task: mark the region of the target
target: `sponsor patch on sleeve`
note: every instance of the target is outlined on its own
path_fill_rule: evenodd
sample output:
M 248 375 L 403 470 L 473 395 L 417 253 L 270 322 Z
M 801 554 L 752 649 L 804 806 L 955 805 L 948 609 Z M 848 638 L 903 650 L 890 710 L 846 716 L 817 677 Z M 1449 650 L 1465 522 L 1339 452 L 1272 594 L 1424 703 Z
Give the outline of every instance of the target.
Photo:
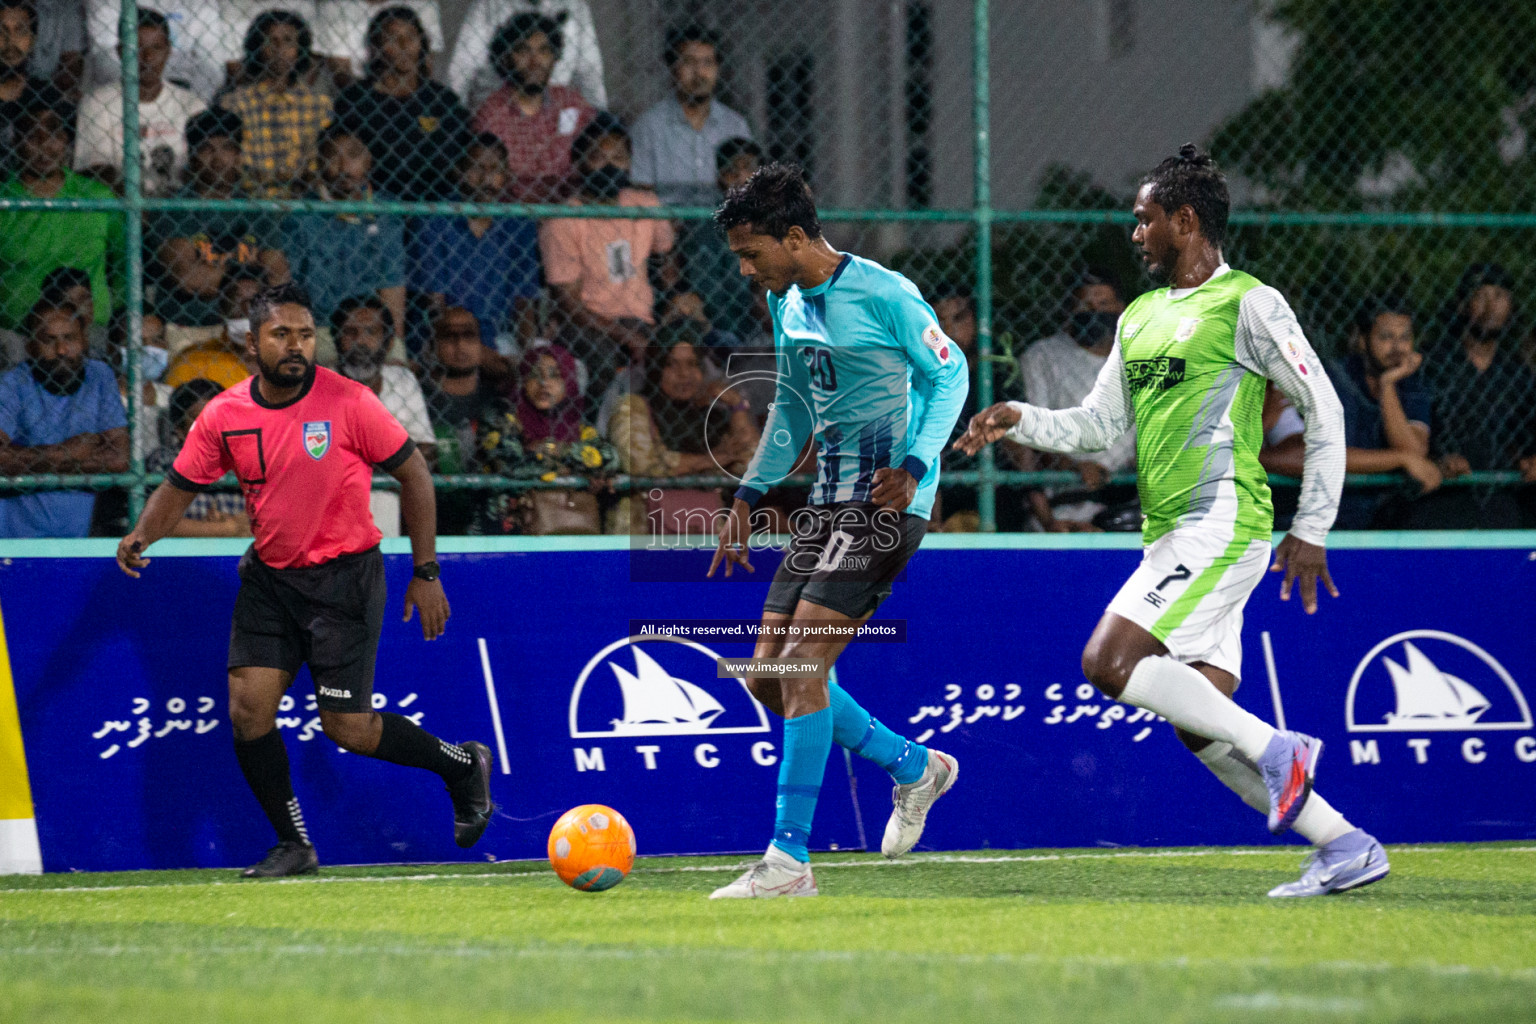
M 1284 342 L 1284 350 L 1292 362 L 1303 376 L 1308 376 L 1309 372 L 1304 355 L 1293 339 L 1287 338 Z
M 924 329 L 922 336 L 922 340 L 925 346 L 935 353 L 940 362 L 947 362 L 950 354 L 952 343 L 936 324 L 931 324 Z

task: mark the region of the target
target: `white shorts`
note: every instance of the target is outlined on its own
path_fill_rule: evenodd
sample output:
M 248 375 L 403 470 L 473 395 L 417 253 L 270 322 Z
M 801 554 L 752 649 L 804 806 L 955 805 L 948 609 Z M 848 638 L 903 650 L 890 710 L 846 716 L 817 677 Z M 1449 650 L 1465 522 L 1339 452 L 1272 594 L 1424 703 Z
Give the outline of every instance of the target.
M 1243 609 L 1249 596 L 1267 570 L 1271 547 L 1267 539 L 1229 540 L 1206 529 L 1172 530 L 1145 548 L 1143 560 L 1106 609 L 1137 624 L 1167 646 L 1172 657 L 1181 662 L 1205 662 L 1241 678 Z

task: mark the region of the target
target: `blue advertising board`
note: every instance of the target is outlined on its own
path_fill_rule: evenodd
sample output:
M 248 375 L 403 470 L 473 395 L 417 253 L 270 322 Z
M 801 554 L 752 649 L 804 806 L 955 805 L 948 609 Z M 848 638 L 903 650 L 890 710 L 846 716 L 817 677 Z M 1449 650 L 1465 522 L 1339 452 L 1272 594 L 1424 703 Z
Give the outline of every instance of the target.
M 633 620 L 756 620 L 776 558 L 764 552 L 746 580 L 703 581 L 708 553 L 673 552 L 677 570 L 697 569 L 698 582 L 637 582 L 626 544 L 594 538 L 552 542 L 444 540 L 440 561 L 453 612 L 445 637 L 429 643 L 399 613 L 410 561 L 404 547 L 386 548 L 391 595 L 373 701 L 450 740 L 481 739 L 494 750 L 497 815 L 481 844 L 467 853 L 453 845 L 450 804 L 436 776 L 344 753 L 321 732 L 307 671 L 300 674 L 278 717 L 308 825 L 325 864 L 541 858 L 550 824 L 569 806 L 593 801 L 618 807 L 635 826 L 641 854 L 761 851 L 770 829 L 782 727 L 735 678 L 716 678 L 716 658 L 750 656 L 748 640 L 635 635 Z M 903 643 L 854 643 L 837 665 L 838 680 L 892 727 L 960 758 L 962 779 L 935 811 L 921 849 L 1268 843 L 1262 819 L 1221 786 L 1154 716 L 1101 698 L 1080 675 L 1080 651 L 1103 608 L 1140 558 L 1133 538 L 933 537 L 924 546 L 878 617 L 906 624 Z M 1242 705 L 1326 740 L 1317 786 L 1343 813 L 1387 842 L 1516 839 L 1536 837 L 1536 633 L 1536 534 L 1336 537 L 1330 563 L 1342 594 L 1308 617 L 1267 578 L 1246 607 Z M 103 542 L 9 542 L 0 548 L 0 595 L 43 863 L 48 871 L 243 865 L 256 860 L 273 839 L 234 762 L 226 704 L 224 663 L 239 544 L 163 541 L 140 581 L 122 575 Z M 815 822 L 815 849 L 876 847 L 890 806 L 890 779 L 876 767 L 834 749 Z M 637 705 L 687 699 L 710 714 L 666 722 Z

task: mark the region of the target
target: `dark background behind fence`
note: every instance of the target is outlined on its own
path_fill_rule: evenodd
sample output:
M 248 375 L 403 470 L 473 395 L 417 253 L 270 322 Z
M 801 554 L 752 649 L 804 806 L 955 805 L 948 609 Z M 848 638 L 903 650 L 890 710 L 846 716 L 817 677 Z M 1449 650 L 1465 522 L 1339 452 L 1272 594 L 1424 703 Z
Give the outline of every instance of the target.
M 972 410 L 997 397 L 1061 400 L 1099 357 L 1072 313 L 1108 315 L 1147 286 L 1128 232 L 1137 177 L 1185 140 L 1207 144 L 1231 175 L 1236 212 L 1227 257 L 1285 293 L 1340 386 L 1373 397 L 1367 339 L 1382 301 L 1411 314 L 1430 449 L 1417 463 L 1352 478 L 1355 526 L 1529 526 L 1536 465 L 1536 346 L 1524 305 L 1536 283 L 1536 61 L 1525 47 L 1536 13 L 1522 3 L 1131 0 L 668 3 L 609 0 L 418 0 L 399 10 L 363 0 L 179 0 L 155 16 L 88 0 L 77 39 L 67 2 L 38 4 L 31 43 L 12 32 L 29 7 L 0 8 L 11 47 L 0 52 L 0 123 L 9 178 L 0 197 L 0 318 L 7 366 L 0 531 L 10 535 L 113 534 L 133 518 L 210 389 L 187 381 L 242 376 L 241 303 L 258 284 L 293 277 L 315 296 L 321 361 L 369 382 L 433 457 L 445 532 L 642 532 L 719 501 L 755 445 L 771 389 L 741 377 L 772 372 L 765 315 L 706 218 L 727 184 L 768 159 L 796 160 L 808 170 L 833 244 L 895 266 L 917 282 L 973 361 Z M 1088 464 L 1003 448 L 948 463 L 937 521 L 949 529 L 1134 529 L 1133 461 L 1113 452 Z M 234 490 L 195 506 L 191 534 L 238 534 L 244 513 Z M 229 112 L 240 117 L 236 170 L 218 176 Z M 382 478 L 373 511 L 385 533 L 398 531 L 398 508 Z M 806 501 L 793 480 L 768 502 L 782 516 Z M 154 99 L 123 105 L 143 78 L 164 82 Z M 1437 462 L 1440 492 L 1423 500 L 1424 461 Z

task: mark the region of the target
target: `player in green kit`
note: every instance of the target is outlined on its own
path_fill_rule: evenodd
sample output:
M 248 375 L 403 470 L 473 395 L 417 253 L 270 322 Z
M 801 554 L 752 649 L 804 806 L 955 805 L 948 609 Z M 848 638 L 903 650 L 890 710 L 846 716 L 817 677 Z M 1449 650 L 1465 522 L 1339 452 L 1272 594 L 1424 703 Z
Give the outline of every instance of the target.
M 868 260 L 836 251 L 822 236 L 813 200 L 799 166 L 774 163 L 729 193 L 715 216 L 745 276 L 766 289 L 774 328 L 778 375 L 774 405 L 721 533 L 709 576 L 720 566 L 752 570 L 746 550 L 751 509 L 767 490 L 789 473 L 810 437 L 818 442 L 817 479 L 808 506 L 789 517 L 793 538 L 764 602 L 764 625 L 826 628 L 826 633 L 796 637 L 767 635 L 757 643 L 756 658 L 814 660 L 830 668 L 856 630 L 879 606 L 923 538 L 937 488 L 939 457 L 963 406 L 969 383 L 963 352 L 943 334 L 934 311 L 907 278 Z M 823 673 L 814 677 L 750 676 L 749 685 L 758 700 L 785 719 L 773 839 L 762 861 L 710 898 L 753 898 L 817 895 L 807 851 L 812 818 L 830 748 L 835 743 L 882 766 L 895 780 L 894 808 L 881 845 L 886 857 L 900 856 L 918 841 L 930 805 L 953 785 L 959 771 L 954 757 L 904 739 L 874 718 Z
M 1162 715 L 1214 774 L 1253 808 L 1266 813 L 1272 833 L 1294 828 L 1315 845 L 1301 880 L 1275 888 L 1270 896 L 1310 896 L 1356 888 L 1386 876 L 1389 866 L 1381 845 L 1312 792 L 1313 771 L 1323 744 L 1312 736 L 1276 730 L 1229 700 L 1240 682 L 1242 609 L 1269 562 L 1273 514 L 1266 474 L 1257 457 L 1263 440 L 1261 410 L 1268 380 L 1292 400 L 1306 423 L 1304 471 L 1298 510 L 1289 533 L 1275 550 L 1271 571 L 1286 571 L 1280 598 L 1287 601 L 1295 581 L 1308 615 L 1316 611 L 1318 580 L 1336 597 L 1326 564 L 1325 538 L 1336 514 L 1344 477 L 1345 443 L 1341 403 L 1280 292 L 1225 264 L 1221 249 L 1230 207 L 1225 180 L 1209 156 L 1188 144 L 1145 177 L 1135 200 L 1135 241 L 1158 288 L 1137 298 L 1120 317 L 1114 349 L 1081 407 L 1053 412 L 1022 403 L 1000 403 L 976 415 L 955 447 L 971 454 L 1004 436 L 1039 449 L 1061 452 L 1100 451 L 1134 425 L 1145 548 L 1143 561 L 1108 607 L 1083 652 L 1084 675 L 1106 695 Z

